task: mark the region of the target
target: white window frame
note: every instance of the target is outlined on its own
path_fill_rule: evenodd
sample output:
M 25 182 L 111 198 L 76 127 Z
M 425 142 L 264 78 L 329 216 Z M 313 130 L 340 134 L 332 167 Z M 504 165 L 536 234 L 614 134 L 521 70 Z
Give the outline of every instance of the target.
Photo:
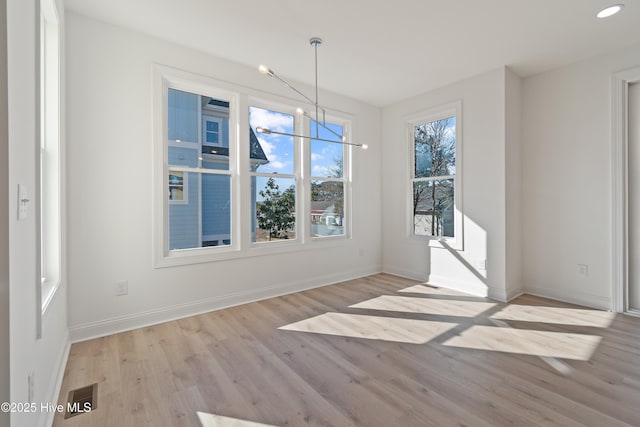
M 249 143 L 249 105 L 290 114 L 300 105 L 298 101 L 188 72 L 159 64 L 153 64 L 153 80 L 152 101 L 153 111 L 152 164 L 153 218 L 152 222 L 153 268 L 160 268 L 266 255 L 344 246 L 351 237 L 352 218 L 351 197 L 352 180 L 351 175 L 352 146 L 346 146 L 344 161 L 346 231 L 344 235 L 310 238 L 310 147 L 308 138 L 294 137 L 296 190 L 296 239 L 255 243 L 251 241 L 251 197 L 250 193 L 251 181 Z M 169 87 L 195 94 L 228 100 L 230 104 L 229 116 L 229 171 L 205 170 L 205 172 L 231 175 L 231 245 L 193 248 L 170 251 L 168 247 L 169 234 L 168 221 L 168 146 L 184 146 L 185 141 L 167 141 L 168 91 Z M 327 121 L 342 125 L 349 138 L 355 116 L 340 112 L 327 114 Z M 308 135 L 308 120 L 294 113 L 296 130 Z M 201 173 L 204 169 L 171 166 L 172 170 Z M 200 123 L 199 132 L 203 130 Z
M 252 247 L 257 248 L 278 245 L 278 246 L 295 245 L 303 241 L 302 232 L 304 228 L 304 221 L 298 214 L 301 210 L 303 206 L 301 202 L 304 197 L 304 192 L 300 190 L 303 184 L 300 158 L 301 152 L 301 138 L 293 137 L 293 173 L 272 173 L 250 172 L 249 164 L 250 160 L 250 154 L 247 150 L 247 171 L 250 177 L 257 177 L 293 179 L 296 188 L 295 195 L 295 208 L 296 216 L 295 229 L 296 237 L 293 239 L 287 239 L 263 242 L 251 242 Z M 258 98 L 252 97 L 249 100 L 249 105 L 247 109 L 247 114 L 249 118 L 249 108 L 253 107 L 293 116 L 294 134 L 302 129 L 302 122 L 294 107 L 273 102 Z M 251 203 L 251 194 L 248 195 Z M 253 206 L 250 211 L 253 212 Z
M 55 0 L 41 0 L 40 5 L 40 111 L 39 130 L 40 136 L 39 181 L 38 196 L 39 200 L 38 219 L 39 272 L 40 284 L 38 291 L 40 299 L 41 315 L 44 316 L 60 285 L 62 278 L 62 195 L 61 172 L 61 84 L 60 61 L 61 39 L 58 11 Z
M 425 242 L 431 247 L 437 247 L 458 250 L 463 250 L 464 237 L 463 232 L 463 212 L 462 205 L 463 181 L 462 177 L 463 171 L 462 158 L 463 146 L 462 123 L 462 100 L 452 102 L 426 110 L 405 117 L 406 127 L 406 136 L 408 151 L 409 169 L 407 185 L 407 212 L 406 217 L 408 237 Z M 446 176 L 430 177 L 430 181 L 434 178 L 454 180 L 454 237 L 438 236 L 424 236 L 415 234 L 413 207 L 413 185 L 416 180 L 422 180 L 415 177 L 415 147 L 414 128 L 419 125 L 447 118 L 452 116 L 456 117 L 456 152 L 455 156 L 456 164 L 456 175 Z
M 611 124 L 611 141 L 611 213 L 612 217 L 611 230 L 611 251 L 610 256 L 612 267 L 611 273 L 612 279 L 612 291 L 611 306 L 613 311 L 639 316 L 639 312 L 630 308 L 628 289 L 629 284 L 628 223 L 628 194 L 629 190 L 628 163 L 628 129 L 629 125 L 628 112 L 628 95 L 629 85 L 640 82 L 640 66 L 616 72 L 611 75 Z
M 309 205 L 308 209 L 305 213 L 309 225 L 305 232 L 314 242 L 329 240 L 347 239 L 351 238 L 352 222 L 351 196 L 352 192 L 351 156 L 354 148 L 350 145 L 342 144 L 343 164 L 343 171 L 342 178 L 338 178 L 315 176 L 311 174 L 311 140 L 307 140 L 306 149 L 303 153 L 305 165 L 304 171 L 308 171 L 305 177 L 305 186 L 306 190 L 309 195 Z M 311 181 L 331 181 L 343 183 L 344 210 L 344 219 L 345 223 L 343 226 L 344 233 L 340 235 L 324 236 L 313 236 L 311 233 Z M 351 129 L 351 120 L 341 117 L 328 115 L 325 120 L 326 123 L 342 126 L 344 135 L 348 141 L 352 140 Z M 305 119 L 305 131 L 310 134 L 311 119 Z
M 234 212 L 239 211 L 239 197 L 234 189 L 238 184 L 238 169 L 235 145 L 229 147 L 229 170 L 224 170 L 168 165 L 168 147 L 173 144 L 168 139 L 167 123 L 168 117 L 168 92 L 169 88 L 229 101 L 230 140 L 236 140 L 235 129 L 238 129 L 239 94 L 231 87 L 210 79 L 159 65 L 154 65 L 154 135 L 152 139 L 154 144 L 153 184 L 154 204 L 154 267 L 164 267 L 201 262 L 205 262 L 217 256 L 227 254 L 238 250 L 239 225 Z M 168 209 L 170 204 L 168 198 L 168 174 L 170 170 L 184 172 L 186 179 L 182 182 L 187 185 L 188 173 L 205 174 L 214 174 L 230 176 L 231 188 L 230 194 L 231 212 L 231 245 L 173 250 L 169 250 L 169 222 Z M 198 156 L 203 156 L 199 151 Z

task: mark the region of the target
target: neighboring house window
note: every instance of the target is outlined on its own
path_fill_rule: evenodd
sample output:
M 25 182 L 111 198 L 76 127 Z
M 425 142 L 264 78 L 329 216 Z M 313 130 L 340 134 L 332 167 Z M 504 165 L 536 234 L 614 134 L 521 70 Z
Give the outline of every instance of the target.
M 259 140 L 256 135 L 255 128 L 261 127 L 291 134 L 295 134 L 294 115 L 253 106 L 249 108 L 250 136 L 250 160 L 249 171 L 251 175 L 252 215 L 252 242 L 266 242 L 296 239 L 296 194 L 298 170 L 298 161 L 296 161 L 297 145 L 294 137 L 271 134 L 260 134 Z
M 167 123 L 167 170 L 166 181 L 168 185 L 168 246 L 171 251 L 199 248 L 207 246 L 230 246 L 232 241 L 231 194 L 231 173 L 229 169 L 229 154 L 228 148 L 222 156 L 207 147 L 213 138 L 207 130 L 213 128 L 209 123 L 215 123 L 217 146 L 222 142 L 221 135 L 223 128 L 229 129 L 229 110 L 231 106 L 229 100 L 168 88 Z M 207 107 L 212 104 L 216 105 L 215 110 Z
M 345 172 L 345 160 L 348 146 L 344 145 L 310 139 L 310 168 L 311 208 L 310 217 L 312 237 L 344 236 L 346 227 L 346 218 L 345 191 L 348 183 Z M 327 123 L 323 126 L 311 119 L 310 124 L 310 134 L 311 138 L 338 139 L 336 135 L 343 135 L 345 130 L 343 126 L 331 123 Z
M 181 203 L 188 203 L 188 193 L 186 189 L 188 189 L 188 176 L 183 172 L 174 170 L 169 172 L 169 201 L 174 204 Z
M 460 125 L 460 113 L 459 103 L 430 114 L 425 114 L 411 121 L 409 131 L 411 142 L 411 190 L 412 196 L 411 213 L 412 231 L 414 235 L 434 239 L 455 240 L 461 232 L 459 213 L 460 199 L 459 195 Z
M 216 146 L 221 144 L 222 137 L 221 136 L 221 120 L 214 118 L 206 117 L 204 121 L 204 130 L 205 136 L 203 144 L 208 145 L 212 145 Z
M 54 0 L 42 0 L 41 5 L 40 38 L 40 179 L 39 189 L 40 197 L 39 203 L 40 233 L 41 306 L 43 313 L 51 301 L 61 279 L 61 189 L 60 166 L 60 63 L 59 59 L 60 43 L 58 18 Z

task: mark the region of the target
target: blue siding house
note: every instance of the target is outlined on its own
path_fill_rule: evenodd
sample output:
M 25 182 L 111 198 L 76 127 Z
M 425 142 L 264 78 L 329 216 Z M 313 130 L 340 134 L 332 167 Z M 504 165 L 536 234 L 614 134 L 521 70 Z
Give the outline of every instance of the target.
M 231 244 L 231 223 L 230 176 L 225 174 L 213 174 L 169 171 L 169 249 L 174 250 Z M 229 102 L 169 88 L 168 99 L 168 166 L 182 166 L 206 169 L 229 170 Z M 269 162 L 253 130 L 250 127 L 250 167 L 254 172 L 260 166 Z M 255 191 L 252 191 L 252 199 L 255 199 Z

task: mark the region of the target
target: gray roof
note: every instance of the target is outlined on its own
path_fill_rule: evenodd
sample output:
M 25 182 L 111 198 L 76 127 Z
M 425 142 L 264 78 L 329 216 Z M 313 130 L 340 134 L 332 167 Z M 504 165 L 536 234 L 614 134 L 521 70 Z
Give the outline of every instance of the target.
M 250 159 L 263 160 L 268 162 L 268 160 L 254 131 L 250 126 Z
M 250 159 L 259 161 L 258 163 L 263 164 L 270 163 L 266 156 L 257 137 L 254 132 L 250 126 Z M 229 148 L 225 147 L 218 147 L 202 145 L 202 150 L 203 154 L 214 154 L 220 156 L 229 156 Z

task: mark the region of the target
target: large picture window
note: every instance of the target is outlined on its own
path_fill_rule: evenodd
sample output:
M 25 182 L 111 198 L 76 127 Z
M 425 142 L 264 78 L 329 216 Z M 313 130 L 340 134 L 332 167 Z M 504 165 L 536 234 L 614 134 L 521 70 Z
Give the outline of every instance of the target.
M 271 101 L 268 96 L 255 97 L 246 93 L 247 89 L 161 66 L 155 66 L 155 99 L 156 135 L 154 139 L 155 161 L 155 265 L 159 267 L 247 256 L 256 256 L 264 253 L 293 250 L 301 245 L 315 244 L 325 239 L 350 238 L 349 213 L 351 188 L 350 159 L 352 147 L 319 139 L 340 140 L 340 136 L 349 132 L 350 120 L 332 116 L 327 122 L 317 123 L 307 115 L 296 113 L 296 105 L 289 105 L 281 100 Z M 258 128 L 272 129 L 273 133 L 258 132 Z
M 461 240 L 461 225 L 459 210 L 461 199 L 459 195 L 460 126 L 460 109 L 457 104 L 411 121 L 409 129 L 411 152 L 411 219 L 412 235 L 421 236 L 434 240 Z

